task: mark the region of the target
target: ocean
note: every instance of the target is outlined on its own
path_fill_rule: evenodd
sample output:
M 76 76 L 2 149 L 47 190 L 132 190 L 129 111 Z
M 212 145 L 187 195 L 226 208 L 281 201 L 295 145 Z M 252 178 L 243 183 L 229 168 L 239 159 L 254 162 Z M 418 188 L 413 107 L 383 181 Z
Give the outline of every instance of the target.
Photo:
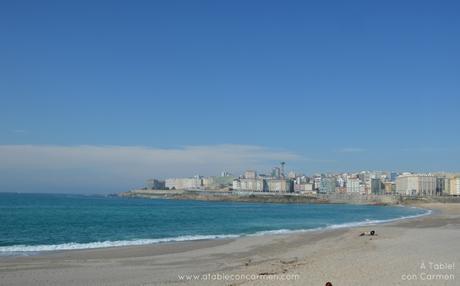
M 212 202 L 177 200 L 157 200 L 60 194 L 24 194 L 0 193 L 0 256 L 21 255 L 35 255 L 45 251 L 79 249 L 149 244 L 179 241 L 228 238 L 251 235 L 260 235 L 345 227 L 379 223 L 427 214 L 428 210 L 395 206 L 377 206 L 330 204 L 283 204 L 228 202 Z

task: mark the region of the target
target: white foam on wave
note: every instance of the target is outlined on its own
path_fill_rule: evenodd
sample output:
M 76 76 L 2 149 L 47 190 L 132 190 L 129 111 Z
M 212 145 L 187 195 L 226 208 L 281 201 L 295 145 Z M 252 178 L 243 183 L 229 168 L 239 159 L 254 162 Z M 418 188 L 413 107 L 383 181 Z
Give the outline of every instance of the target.
M 124 240 L 114 241 L 106 241 L 86 243 L 75 243 L 75 242 L 52 245 L 24 245 L 2 246 L 0 248 L 0 255 L 12 255 L 26 252 L 30 252 L 32 253 L 48 251 L 71 250 L 87 249 L 129 246 L 134 246 L 145 245 L 168 242 L 178 242 L 185 241 L 204 240 L 215 239 L 234 238 L 240 235 L 194 235 L 174 237 L 167 238 L 151 239 Z
M 335 229 L 342 228 L 355 227 L 371 225 L 386 223 L 388 223 L 402 220 L 409 219 L 430 215 L 433 212 L 430 210 L 426 210 L 426 212 L 421 214 L 414 215 L 408 216 L 404 216 L 396 218 L 391 219 L 379 220 L 370 220 L 366 219 L 365 221 L 357 222 L 347 223 L 336 225 L 331 225 L 326 228 L 331 229 Z
M 245 236 L 253 236 L 272 235 L 277 235 L 294 233 L 307 232 L 311 232 L 325 229 L 326 227 L 322 226 L 324 227 L 309 228 L 307 229 L 280 229 L 276 230 L 260 231 L 253 234 L 249 234 Z
M 338 224 L 329 225 L 322 227 L 313 228 L 307 229 L 295 229 L 297 230 L 284 229 L 265 231 L 261 231 L 251 235 L 254 235 L 252 236 L 265 235 L 287 234 L 291 233 L 308 232 L 322 230 L 334 229 L 347 228 L 357 227 L 371 225 L 394 222 L 402 220 L 415 218 L 425 216 L 432 214 L 432 210 L 426 209 L 425 208 L 426 212 L 420 214 L 408 216 L 404 216 L 396 218 L 391 219 L 379 220 L 374 220 L 366 219 L 363 221 L 353 222 Z M 415 207 L 410 207 L 413 208 Z
M 249 234 L 248 236 L 255 236 L 268 235 L 285 234 L 295 232 L 300 230 L 281 229 L 277 229 L 279 230 L 276 230 L 260 231 L 253 234 Z
M 328 229 L 333 229 L 346 228 L 363 226 L 379 224 L 386 223 L 388 223 L 402 220 L 415 218 L 430 215 L 432 212 L 432 210 L 426 210 L 426 212 L 421 214 L 414 215 L 408 216 L 404 216 L 396 218 L 391 219 L 379 220 L 371 220 L 367 219 L 363 221 L 358 222 L 354 222 L 339 224 L 330 225 L 325 228 Z
M 0 256 L 21 255 L 27 255 L 49 251 L 76 250 L 87 249 L 104 248 L 126 246 L 136 246 L 170 242 L 176 242 L 217 239 L 234 238 L 246 236 L 277 235 L 304 232 L 309 232 L 321 230 L 335 229 L 356 227 L 386 223 L 425 216 L 431 214 L 433 210 L 426 210 L 426 212 L 421 214 L 400 217 L 391 219 L 381 220 L 371 220 L 367 219 L 363 221 L 329 225 L 321 227 L 306 229 L 284 229 L 261 231 L 251 234 L 238 234 L 204 235 L 190 235 L 174 237 L 153 239 L 122 240 L 116 241 L 106 241 L 86 243 L 74 243 L 76 242 L 52 245 L 22 245 L 0 246 Z

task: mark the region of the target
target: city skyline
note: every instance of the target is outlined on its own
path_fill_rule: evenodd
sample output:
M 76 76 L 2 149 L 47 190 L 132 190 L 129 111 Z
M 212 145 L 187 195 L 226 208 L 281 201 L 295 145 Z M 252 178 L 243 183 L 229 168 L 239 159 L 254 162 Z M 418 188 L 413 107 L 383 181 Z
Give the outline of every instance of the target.
M 267 169 L 281 161 L 287 161 L 290 169 L 307 173 L 368 170 L 412 171 L 416 172 L 459 171 L 460 153 L 459 97 L 460 57 L 458 3 L 454 1 L 383 2 L 379 3 L 334 1 L 326 3 L 232 1 L 227 3 L 210 1 L 135 3 L 58 3 L 54 1 L 26 1 L 18 3 L 2 3 L 0 11 L 0 63 L 0 191 L 116 192 L 124 190 L 151 176 L 187 176 L 199 173 L 207 176 L 226 170 L 237 173 L 249 169 Z

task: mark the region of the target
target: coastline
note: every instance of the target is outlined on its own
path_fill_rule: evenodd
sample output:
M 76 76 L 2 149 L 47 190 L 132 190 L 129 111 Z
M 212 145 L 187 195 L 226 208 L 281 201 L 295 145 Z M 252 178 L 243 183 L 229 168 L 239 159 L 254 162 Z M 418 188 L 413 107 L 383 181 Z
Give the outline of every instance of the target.
M 358 194 L 336 193 L 311 195 L 296 193 L 281 193 L 259 192 L 236 192 L 228 189 L 216 190 L 152 190 L 137 189 L 116 194 L 117 197 L 128 198 L 156 199 L 175 200 L 217 201 L 238 202 L 263 203 L 274 203 L 289 204 L 293 203 L 322 204 L 353 204 L 357 205 L 361 204 L 366 205 L 413 205 L 431 203 L 460 203 L 460 197 L 448 196 L 419 197 L 409 196 L 404 196 L 396 194 Z
M 11 256 L 41 256 L 56 252 L 86 250 L 95 250 L 109 248 L 131 247 L 152 245 L 168 243 L 171 244 L 183 242 L 189 242 L 209 240 L 213 240 L 234 239 L 244 237 L 270 235 L 292 234 L 340 229 L 355 227 L 362 227 L 370 225 L 383 224 L 430 215 L 433 210 L 410 206 L 419 210 L 425 211 L 424 213 L 386 219 L 380 219 L 356 221 L 320 226 L 315 228 L 299 229 L 282 229 L 264 230 L 253 233 L 239 233 L 217 234 L 184 235 L 175 237 L 155 238 L 128 240 L 103 241 L 84 243 L 77 243 L 73 242 L 69 243 L 46 245 L 21 245 L 0 247 L 0 258 Z M 393 205 L 393 207 L 410 207 L 399 205 Z
M 420 262 L 460 263 L 456 254 L 460 252 L 460 245 L 454 240 L 460 238 L 460 204 L 417 204 L 417 207 L 423 207 L 434 210 L 431 215 L 368 226 L 363 226 L 284 234 L 238 237 L 238 238 L 191 241 L 138 246 L 50 252 L 40 256 L 20 257 L 4 257 L 0 259 L 0 281 L 6 285 L 161 285 L 223 285 L 279 285 L 280 281 L 260 280 L 260 277 L 279 275 L 299 275 L 297 280 L 285 281 L 290 285 L 324 285 L 325 281 L 332 281 L 339 285 L 456 285 L 455 280 L 422 281 L 420 277 L 416 280 L 403 280 L 401 275 L 420 272 Z M 177 275 L 192 274 L 201 275 L 218 273 L 229 275 L 258 275 L 259 279 L 234 281 L 206 280 L 181 281 Z M 358 233 L 372 229 L 378 233 L 376 237 L 359 237 Z M 444 273 L 455 275 L 455 279 L 460 279 L 458 269 L 454 269 Z
M 372 195 L 350 194 L 332 194 L 310 195 L 294 193 L 281 193 L 259 192 L 235 192 L 227 189 L 219 190 L 142 190 L 133 190 L 126 192 L 119 193 L 117 196 L 125 198 L 159 199 L 178 200 L 216 201 L 238 202 L 261 203 L 278 203 L 287 204 L 291 203 L 324 204 L 346 204 L 393 205 L 402 203 L 400 197 L 396 195 Z

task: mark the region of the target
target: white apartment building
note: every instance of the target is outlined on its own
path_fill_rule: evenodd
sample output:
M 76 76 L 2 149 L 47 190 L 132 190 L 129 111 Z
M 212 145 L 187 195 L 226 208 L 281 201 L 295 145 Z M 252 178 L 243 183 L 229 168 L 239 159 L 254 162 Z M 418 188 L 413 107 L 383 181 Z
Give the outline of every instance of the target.
M 360 182 L 359 178 L 348 178 L 346 183 L 347 193 L 360 193 L 361 191 Z
M 264 180 L 260 178 L 240 178 L 242 179 L 237 179 L 233 180 L 233 189 L 239 191 L 264 192 Z
M 291 182 L 290 180 L 282 179 L 267 179 L 265 180 L 266 188 L 264 188 L 270 192 L 291 192 Z
M 202 178 L 198 177 L 193 177 L 195 178 L 170 178 L 165 180 L 165 184 L 166 188 L 180 190 L 178 189 L 187 190 L 194 189 L 198 189 L 202 188 L 203 184 L 203 182 Z
M 396 180 L 396 189 L 397 193 L 404 195 L 426 195 L 431 196 L 436 194 L 436 177 L 430 174 L 403 174 L 405 175 L 398 176 Z
M 294 186 L 294 191 L 297 192 L 303 193 L 308 192 L 312 192 L 313 190 L 313 184 L 311 183 L 295 183 Z
M 276 192 L 283 193 L 292 191 L 292 187 L 291 180 L 286 179 L 266 178 L 262 178 L 241 178 L 233 180 L 233 186 L 232 184 L 233 189 L 237 191 L 256 192 Z
M 450 190 L 449 194 L 459 196 L 460 194 L 460 176 L 455 176 L 450 179 Z

